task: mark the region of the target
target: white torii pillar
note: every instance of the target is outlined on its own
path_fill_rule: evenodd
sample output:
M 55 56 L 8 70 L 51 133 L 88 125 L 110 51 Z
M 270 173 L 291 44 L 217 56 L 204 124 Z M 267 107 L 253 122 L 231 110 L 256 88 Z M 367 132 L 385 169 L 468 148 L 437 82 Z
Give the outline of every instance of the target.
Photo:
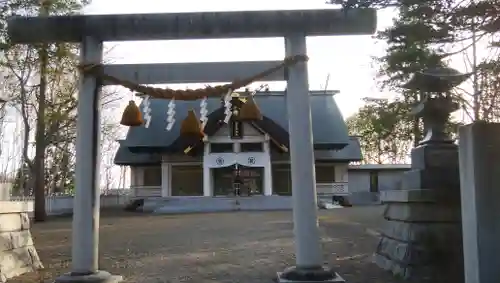
M 309 94 L 308 73 L 307 62 L 303 61 L 288 68 L 286 101 L 289 125 L 290 155 L 292 186 L 293 218 L 296 254 L 296 266 L 288 268 L 284 272 L 278 273 L 278 282 L 345 282 L 340 276 L 323 264 L 317 212 L 318 208 L 317 204 L 312 127 L 311 106 Z M 301 55 L 307 55 L 306 40 L 306 34 L 296 33 L 285 37 L 286 56 Z
M 100 209 L 100 132 L 101 84 L 93 76 L 82 74 L 78 98 L 77 115 L 76 158 L 75 195 L 74 199 L 72 237 L 72 263 L 71 272 L 55 279 L 56 283 L 82 282 L 91 283 L 115 283 L 123 280 L 121 276 L 114 276 L 107 272 L 98 270 L 99 225 Z M 102 60 L 103 46 L 102 42 L 90 37 L 84 37 L 81 43 L 80 64 L 100 64 Z

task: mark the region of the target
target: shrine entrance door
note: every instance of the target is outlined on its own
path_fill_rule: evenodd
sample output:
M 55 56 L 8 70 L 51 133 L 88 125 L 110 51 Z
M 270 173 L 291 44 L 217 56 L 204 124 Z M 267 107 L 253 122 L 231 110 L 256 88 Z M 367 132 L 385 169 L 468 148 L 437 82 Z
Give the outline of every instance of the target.
M 240 196 L 263 195 L 264 179 L 263 180 L 264 167 L 247 167 L 236 164 L 231 166 L 220 168 L 213 168 L 214 186 L 214 196 L 235 196 L 234 183 L 238 181 L 238 176 L 241 181 L 240 188 Z

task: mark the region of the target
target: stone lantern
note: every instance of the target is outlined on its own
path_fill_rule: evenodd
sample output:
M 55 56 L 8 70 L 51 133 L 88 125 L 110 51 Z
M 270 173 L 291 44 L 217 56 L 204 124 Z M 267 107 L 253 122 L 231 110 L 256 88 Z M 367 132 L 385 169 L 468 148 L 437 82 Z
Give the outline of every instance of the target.
M 449 94 L 452 89 L 460 84 L 470 76 L 470 74 L 463 74 L 452 68 L 443 67 L 441 68 L 433 68 L 417 73 L 405 84 L 401 87 L 408 89 L 415 90 L 422 92 L 423 99 L 414 109 L 412 114 L 418 117 L 422 117 L 424 125 L 424 138 L 418 143 L 421 145 L 433 143 L 454 143 L 445 130 L 445 126 L 449 119 L 451 113 L 459 109 L 458 103 L 454 102 Z
M 405 84 L 401 87 L 408 89 L 421 91 L 425 93 L 437 93 L 441 94 L 449 92 L 450 90 L 459 85 L 468 78 L 471 74 L 464 74 L 454 69 L 446 67 L 438 67 L 436 68 L 431 68 L 415 73 L 410 80 Z
M 450 90 L 468 78 L 469 74 L 463 74 L 451 68 L 435 68 L 416 73 L 403 88 L 420 91 L 422 99 L 414 109 L 412 114 L 423 118 L 425 136 L 411 152 L 411 169 L 403 174 L 400 190 L 380 192 L 380 200 L 387 205 L 384 215 L 386 222 L 386 228 L 383 233 L 375 254 L 376 261 L 379 266 L 405 278 L 421 280 L 429 279 L 433 282 L 463 282 L 463 268 L 459 170 L 458 161 L 458 149 L 444 129 L 451 113 L 459 108 L 450 95 Z

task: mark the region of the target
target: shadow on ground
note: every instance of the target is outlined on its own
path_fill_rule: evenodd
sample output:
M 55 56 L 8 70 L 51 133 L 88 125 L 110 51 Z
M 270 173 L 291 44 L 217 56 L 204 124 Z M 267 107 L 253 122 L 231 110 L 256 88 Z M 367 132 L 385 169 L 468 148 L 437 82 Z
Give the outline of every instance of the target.
M 272 282 L 276 272 L 294 264 L 294 254 L 291 216 L 291 212 L 244 212 L 158 216 L 119 212 L 105 213 L 101 219 L 100 240 L 100 268 L 124 276 L 126 282 L 194 282 L 199 283 L 232 282 L 244 283 L 263 282 Z M 399 282 L 389 274 L 374 266 L 371 256 L 378 241 L 373 232 L 381 221 L 382 207 L 371 208 L 351 208 L 322 211 L 320 217 L 324 246 L 324 258 L 350 283 L 364 283 L 368 282 L 393 283 Z M 59 218 L 46 223 L 36 224 L 32 230 L 36 246 L 46 269 L 37 274 L 28 274 L 11 281 L 18 283 L 28 283 L 37 282 L 41 279 L 50 280 L 59 274 L 69 271 L 70 263 L 71 218 Z

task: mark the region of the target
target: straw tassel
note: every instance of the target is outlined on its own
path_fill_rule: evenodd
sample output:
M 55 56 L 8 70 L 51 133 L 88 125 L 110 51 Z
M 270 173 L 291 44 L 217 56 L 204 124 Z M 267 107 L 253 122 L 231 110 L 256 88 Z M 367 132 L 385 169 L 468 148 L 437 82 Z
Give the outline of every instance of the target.
M 200 138 L 204 137 L 204 133 L 202 132 L 200 123 L 196 116 L 195 111 L 191 109 L 191 110 L 188 111 L 187 116 L 181 123 L 180 134 L 184 136 L 196 136 Z
M 133 127 L 142 125 L 144 122 L 139 108 L 133 100 L 130 100 L 122 115 L 121 121 L 120 124 L 126 126 Z
M 241 107 L 239 113 L 239 119 L 242 120 L 262 120 L 263 118 L 261 112 L 259 108 L 255 102 L 254 97 L 250 95 L 247 100 Z

